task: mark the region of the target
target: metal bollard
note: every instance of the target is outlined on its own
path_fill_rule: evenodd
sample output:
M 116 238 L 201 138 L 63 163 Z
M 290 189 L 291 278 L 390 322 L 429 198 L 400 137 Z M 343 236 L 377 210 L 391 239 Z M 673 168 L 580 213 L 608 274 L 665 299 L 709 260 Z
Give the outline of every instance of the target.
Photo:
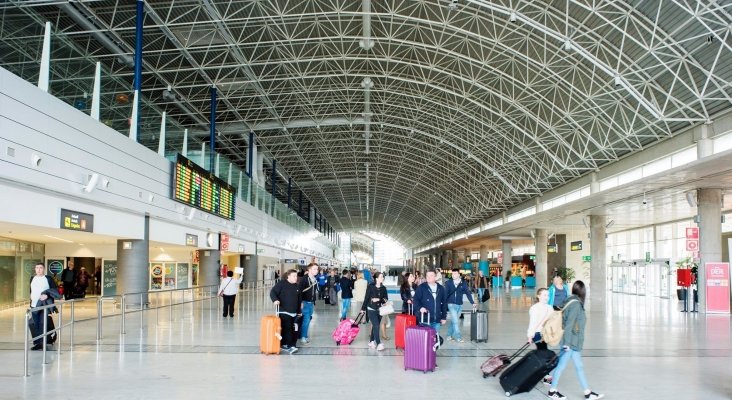
M 101 296 L 97 301 L 97 335 L 96 339 L 97 341 L 101 340 L 102 336 L 102 326 L 103 310 L 102 312 L 103 302 Z
M 46 333 L 48 328 L 47 323 L 48 309 L 43 309 L 42 311 L 44 316 L 43 321 L 43 333 L 41 336 L 43 343 L 43 364 L 47 364 L 47 359 L 46 355 L 47 349 L 47 337 Z M 59 343 L 58 347 L 60 348 L 60 337 L 58 337 L 59 341 Z M 61 310 L 61 314 L 63 310 L 63 308 L 62 307 Z
M 74 333 L 74 323 L 75 305 L 75 301 L 71 301 L 71 313 L 70 320 L 71 318 L 70 325 L 70 345 L 69 349 L 73 351 Z
M 142 330 L 144 325 L 144 308 L 143 299 L 143 295 L 141 292 L 140 297 L 140 330 Z
M 25 377 L 29 376 L 29 329 L 25 329 L 25 333 L 24 338 L 25 336 L 24 347 L 24 375 Z M 26 311 L 26 321 L 33 317 L 32 316 L 30 311 Z
M 120 330 L 120 334 L 126 334 L 125 323 L 125 297 L 124 293 L 121 297 L 121 319 Z

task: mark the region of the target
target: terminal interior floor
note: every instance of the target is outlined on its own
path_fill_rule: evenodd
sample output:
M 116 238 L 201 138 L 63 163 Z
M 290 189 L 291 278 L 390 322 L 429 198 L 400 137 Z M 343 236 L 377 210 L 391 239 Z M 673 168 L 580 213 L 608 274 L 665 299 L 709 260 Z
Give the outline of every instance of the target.
M 76 319 L 92 318 L 75 326 L 73 350 L 69 350 L 70 333 L 63 334 L 60 356 L 53 345 L 44 366 L 41 351 L 30 352 L 30 377 L 23 376 L 24 309 L 18 308 L 0 312 L 0 398 L 105 399 L 232 398 L 241 396 L 256 399 L 307 399 L 330 398 L 357 399 L 421 398 L 426 399 L 495 399 L 506 398 L 496 378 L 483 379 L 479 371 L 480 364 L 491 355 L 511 352 L 523 344 L 532 292 L 495 290 L 489 303 L 489 342 L 484 344 L 447 342 L 438 353 L 438 371 L 426 374 L 403 370 L 401 351 L 393 349 L 393 332 L 384 352 L 368 349 L 366 324 L 351 346 L 336 346 L 329 336 L 338 320 L 337 307 L 318 303 L 311 327 L 312 344 L 293 355 L 259 355 L 259 319 L 274 310 L 264 290 L 237 296 L 237 311 L 234 318 L 221 318 L 220 307 L 212 309 L 208 300 L 174 307 L 172 317 L 167 308 L 145 312 L 145 326 L 141 330 L 139 313 L 126 317 L 126 335 L 119 335 L 119 316 L 104 318 L 102 341 L 96 342 L 96 302 L 89 301 L 77 306 Z M 592 389 L 614 399 L 659 399 L 663 398 L 732 399 L 730 372 L 732 345 L 730 317 L 681 313 L 678 301 L 639 296 L 610 294 L 606 313 L 589 313 L 583 354 L 586 374 Z M 559 390 L 570 399 L 583 399 L 571 362 L 560 381 Z M 546 389 L 541 383 L 532 392 L 513 396 L 519 399 L 540 399 L 546 397 Z M 469 317 L 461 322 L 463 337 L 469 338 Z M 446 337 L 447 327 L 442 326 L 441 335 Z

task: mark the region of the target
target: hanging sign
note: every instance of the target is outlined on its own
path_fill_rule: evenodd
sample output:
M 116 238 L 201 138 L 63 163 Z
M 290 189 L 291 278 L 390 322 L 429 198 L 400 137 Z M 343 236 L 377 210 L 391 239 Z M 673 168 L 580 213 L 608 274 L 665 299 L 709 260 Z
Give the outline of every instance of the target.
M 583 248 L 583 242 L 581 241 L 575 241 L 570 243 L 570 250 L 573 251 L 581 251 Z
M 699 239 L 699 231 L 698 227 L 687 227 L 685 230 L 686 239 Z
M 64 209 L 61 209 L 60 216 L 60 228 L 71 230 L 89 232 L 93 232 L 93 221 L 94 217 L 93 215 Z

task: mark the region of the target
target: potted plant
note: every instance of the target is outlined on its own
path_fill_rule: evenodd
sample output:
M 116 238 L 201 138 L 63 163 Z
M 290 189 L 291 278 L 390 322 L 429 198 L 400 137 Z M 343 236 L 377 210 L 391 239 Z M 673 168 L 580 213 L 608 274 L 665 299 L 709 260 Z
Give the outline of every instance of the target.
M 575 273 L 574 269 L 563 266 L 562 267 L 558 267 L 557 272 L 558 275 L 562 278 L 565 283 L 569 285 L 571 283 L 575 280 Z

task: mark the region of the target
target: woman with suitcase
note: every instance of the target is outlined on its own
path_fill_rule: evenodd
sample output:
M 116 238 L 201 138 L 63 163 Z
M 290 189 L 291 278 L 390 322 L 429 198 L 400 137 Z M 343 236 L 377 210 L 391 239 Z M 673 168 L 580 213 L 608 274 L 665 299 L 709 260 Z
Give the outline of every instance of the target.
M 552 306 L 548 304 L 549 297 L 547 288 L 541 288 L 537 290 L 537 301 L 529 310 L 529 322 L 527 332 L 528 343 L 534 343 L 538 351 L 541 349 L 545 350 L 548 348 L 547 343 L 542 339 L 541 332 L 544 324 L 554 311 Z M 543 379 L 543 384 L 550 385 L 552 380 L 551 375 L 546 375 Z
M 554 399 L 567 399 L 557 389 L 560 378 L 570 359 L 571 359 L 574 365 L 581 385 L 584 390 L 584 399 L 602 399 L 604 394 L 599 394 L 591 390 L 585 376 L 581 354 L 583 346 L 585 329 L 586 318 L 584 306 L 586 294 L 586 288 L 583 282 L 579 280 L 572 285 L 572 295 L 565 301 L 562 314 L 564 334 L 560 344 L 561 348 L 558 364 L 552 375 L 551 387 L 548 393 L 548 397 Z
M 372 326 L 372 331 L 370 337 L 369 347 L 375 349 L 382 352 L 385 348 L 381 342 L 380 331 L 381 316 L 378 309 L 388 301 L 388 296 L 386 288 L 383 283 L 384 279 L 383 273 L 375 272 L 373 275 L 374 283 L 368 285 L 362 306 L 361 313 L 367 313 L 370 322 Z

